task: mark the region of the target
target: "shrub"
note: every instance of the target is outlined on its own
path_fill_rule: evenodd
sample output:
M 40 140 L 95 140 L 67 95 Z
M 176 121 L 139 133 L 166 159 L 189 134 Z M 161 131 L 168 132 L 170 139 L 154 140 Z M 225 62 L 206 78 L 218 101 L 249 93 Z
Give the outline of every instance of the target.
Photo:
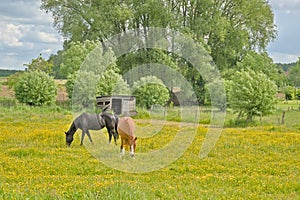
M 294 97 L 295 90 L 294 87 L 290 86 L 288 86 L 284 88 L 285 99 L 288 100 L 292 100 Z
M 248 69 L 249 70 L 243 70 L 240 72 L 238 71 L 233 77 L 228 94 L 229 98 L 230 106 L 234 111 L 239 112 L 239 116 L 246 115 L 248 121 L 252 121 L 253 116 L 264 116 L 270 114 L 274 110 L 275 106 L 275 96 L 277 88 L 274 82 L 269 79 L 265 74 Z
M 147 108 L 151 108 L 152 105 L 165 105 L 165 104 L 169 99 L 169 92 L 168 90 L 162 81 L 155 76 L 147 76 L 142 78 L 133 84 L 133 93 L 136 97 L 137 103 L 139 106 Z
M 31 71 L 33 72 L 28 72 L 24 73 L 19 76 L 15 85 L 14 84 L 14 89 L 16 97 L 19 102 L 28 104 L 29 105 L 39 106 L 44 105 L 49 105 L 54 103 L 57 95 L 57 87 L 55 83 L 53 78 L 48 75 L 44 72 L 38 71 Z

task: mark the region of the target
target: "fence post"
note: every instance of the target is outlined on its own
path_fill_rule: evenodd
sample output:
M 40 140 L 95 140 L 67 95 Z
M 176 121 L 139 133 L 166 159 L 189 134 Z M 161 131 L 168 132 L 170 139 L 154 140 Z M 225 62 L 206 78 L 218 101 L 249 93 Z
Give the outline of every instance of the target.
M 285 112 L 286 111 L 283 111 L 282 116 L 281 124 L 284 124 Z

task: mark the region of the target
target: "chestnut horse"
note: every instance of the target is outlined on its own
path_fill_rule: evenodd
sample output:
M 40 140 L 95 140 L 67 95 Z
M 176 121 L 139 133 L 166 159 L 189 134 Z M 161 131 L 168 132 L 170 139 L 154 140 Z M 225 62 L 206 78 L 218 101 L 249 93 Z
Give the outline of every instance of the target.
M 121 138 L 121 142 L 120 151 L 122 157 L 125 153 L 125 149 L 124 146 L 128 145 L 130 148 L 130 156 L 134 158 L 137 137 L 135 137 L 134 133 L 135 125 L 133 119 L 130 117 L 124 117 L 119 119 L 118 127 L 117 129 L 119 134 Z

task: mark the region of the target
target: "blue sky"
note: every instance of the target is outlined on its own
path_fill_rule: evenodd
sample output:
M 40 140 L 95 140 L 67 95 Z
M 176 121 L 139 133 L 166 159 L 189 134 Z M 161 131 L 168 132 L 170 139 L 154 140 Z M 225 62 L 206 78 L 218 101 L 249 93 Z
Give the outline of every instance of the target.
M 273 42 L 269 44 L 268 49 L 267 49 L 270 56 L 273 58 L 274 62 L 280 62 L 285 63 L 298 61 L 298 57 L 300 57 L 300 20 L 299 22 L 300 16 L 300 0 L 269 0 L 273 10 L 275 19 L 275 24 L 277 25 L 278 35 L 277 39 Z
M 0 69 L 24 69 L 23 64 L 29 63 L 33 58 L 37 58 L 40 53 L 45 58 L 61 49 L 62 49 L 63 39 L 58 32 L 53 26 L 53 22 L 50 14 L 47 14 L 40 10 L 40 0 L 0 0 Z M 300 54 L 300 21 L 298 20 L 300 17 L 300 0 L 269 0 L 275 15 L 275 24 L 277 25 L 278 33 L 277 39 L 268 46 L 268 52 L 272 59 L 276 62 L 288 63 L 297 61 Z

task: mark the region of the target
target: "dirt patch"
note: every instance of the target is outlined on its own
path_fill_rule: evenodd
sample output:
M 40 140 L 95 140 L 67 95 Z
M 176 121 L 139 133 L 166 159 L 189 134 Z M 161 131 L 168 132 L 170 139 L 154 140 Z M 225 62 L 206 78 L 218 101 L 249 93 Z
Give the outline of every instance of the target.
M 9 98 L 13 98 L 15 97 L 15 93 L 14 93 L 13 89 L 10 89 L 9 86 L 5 85 L 1 85 L 0 93 L 0 97 Z
M 0 87 L 0 97 L 9 98 L 14 98 L 15 96 L 15 94 L 12 88 L 8 88 L 10 87 L 6 85 L 0 85 L 1 89 Z M 64 86 L 60 85 L 58 87 L 57 94 L 57 98 L 56 100 L 60 102 L 63 102 L 68 100 L 67 91 L 66 93 L 66 88 Z
M 69 99 L 67 95 L 66 88 L 62 86 L 60 86 L 58 87 L 57 96 L 57 101 L 62 102 L 67 101 Z

